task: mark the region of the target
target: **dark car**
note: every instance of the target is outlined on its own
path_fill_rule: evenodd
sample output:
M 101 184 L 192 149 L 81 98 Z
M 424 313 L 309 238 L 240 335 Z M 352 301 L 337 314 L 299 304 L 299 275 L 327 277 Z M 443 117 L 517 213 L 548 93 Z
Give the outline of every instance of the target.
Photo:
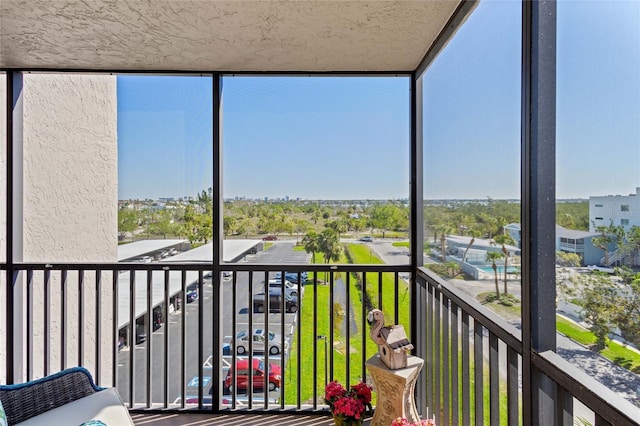
M 264 236 L 263 241 L 273 241 L 278 240 L 278 237 L 276 236 L 270 235 L 265 237 Z
M 190 303 L 194 301 L 198 298 L 198 293 L 196 289 L 190 289 L 192 290 L 187 290 L 186 297 L 187 295 L 186 299 L 187 303 Z
M 281 289 L 271 288 L 269 290 L 269 308 L 270 312 L 280 312 L 284 301 L 285 306 L 284 308 L 287 313 L 296 313 L 298 309 L 298 297 L 285 293 L 285 296 L 283 300 Z M 255 295 L 253 299 L 253 306 L 254 312 L 262 313 L 265 312 L 265 293 L 263 292 Z
M 298 284 L 298 273 L 296 272 L 285 272 L 285 280 L 292 282 L 290 283 Z M 300 275 L 300 284 L 305 284 L 307 281 L 308 277 L 308 273 L 306 272 L 301 272 Z M 281 280 L 282 274 L 282 272 L 278 272 L 274 275 L 276 280 Z

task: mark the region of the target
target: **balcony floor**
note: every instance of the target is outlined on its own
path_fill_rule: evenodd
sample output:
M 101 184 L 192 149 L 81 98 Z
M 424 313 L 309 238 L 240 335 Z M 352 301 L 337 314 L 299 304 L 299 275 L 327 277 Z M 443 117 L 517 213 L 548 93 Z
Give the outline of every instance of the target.
M 131 413 L 131 417 L 137 426 L 147 425 L 150 426 L 206 426 L 246 426 L 250 425 L 273 426 L 329 426 L 334 424 L 332 417 L 320 415 L 288 414 L 246 414 L 236 413 L 215 415 L 182 413 L 178 414 L 174 413 L 161 414 L 155 413 Z M 370 418 L 364 421 L 365 426 L 370 424 Z

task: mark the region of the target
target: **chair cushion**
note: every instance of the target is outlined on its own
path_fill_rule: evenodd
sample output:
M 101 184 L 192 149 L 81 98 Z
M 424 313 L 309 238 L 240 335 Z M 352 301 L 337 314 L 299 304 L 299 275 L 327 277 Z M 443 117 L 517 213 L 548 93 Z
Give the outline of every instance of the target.
M 21 426 L 33 426 L 42 425 L 46 426 L 59 425 L 78 425 L 93 420 L 98 420 L 109 426 L 112 425 L 135 425 L 115 388 L 108 388 L 85 397 L 48 411 L 17 424 Z
M 0 426 L 7 426 L 8 424 L 6 417 L 6 415 L 4 409 L 2 405 L 2 401 L 0 399 Z

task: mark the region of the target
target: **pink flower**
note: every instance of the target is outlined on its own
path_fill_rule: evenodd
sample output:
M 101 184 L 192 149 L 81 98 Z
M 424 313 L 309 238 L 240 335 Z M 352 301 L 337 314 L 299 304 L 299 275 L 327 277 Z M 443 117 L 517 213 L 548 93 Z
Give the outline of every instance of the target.
M 371 401 L 371 394 L 372 388 L 364 382 L 360 382 L 359 384 L 351 386 L 352 391 L 354 392 L 357 397 L 364 405 L 368 405 Z
M 401 418 L 402 417 L 397 417 L 391 424 L 391 426 L 410 426 L 410 424 L 407 419 Z

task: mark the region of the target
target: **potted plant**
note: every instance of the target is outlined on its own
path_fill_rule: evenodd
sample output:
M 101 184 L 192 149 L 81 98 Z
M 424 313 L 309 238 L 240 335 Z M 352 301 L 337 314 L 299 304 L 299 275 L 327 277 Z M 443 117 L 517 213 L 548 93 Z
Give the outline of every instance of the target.
M 372 411 L 371 400 L 371 387 L 363 382 L 354 385 L 348 390 L 343 387 L 338 381 L 332 381 L 325 387 L 325 401 L 328 405 L 334 418 L 334 422 L 336 426 L 353 426 L 362 425 L 363 419 L 366 413 Z

